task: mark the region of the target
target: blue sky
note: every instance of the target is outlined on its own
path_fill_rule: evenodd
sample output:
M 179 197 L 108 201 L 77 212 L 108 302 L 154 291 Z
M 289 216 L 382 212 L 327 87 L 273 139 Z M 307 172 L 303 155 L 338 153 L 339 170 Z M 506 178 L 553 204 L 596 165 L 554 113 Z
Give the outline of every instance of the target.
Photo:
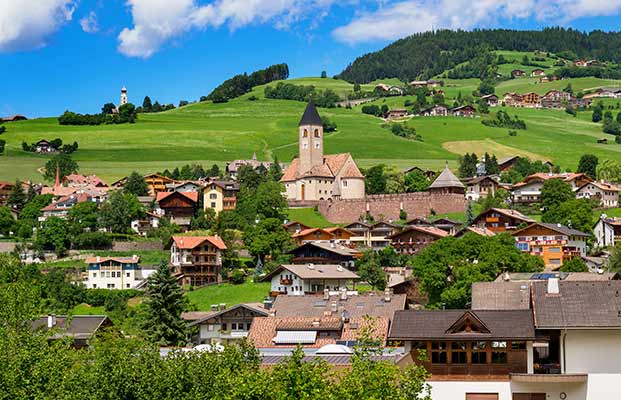
M 398 38 L 434 28 L 506 27 L 520 29 L 535 29 L 552 25 L 570 26 L 582 30 L 620 30 L 621 0 L 608 0 L 604 8 L 599 0 L 355 0 L 0 0 L 0 74 L 4 77 L 0 102 L 0 115 L 55 116 L 67 109 L 79 112 L 98 112 L 104 102 L 118 102 L 120 86 L 127 85 L 130 101 L 140 105 L 145 94 L 162 103 L 178 103 L 180 99 L 195 100 L 225 79 L 237 73 L 248 72 L 276 63 L 288 62 L 292 77 L 317 76 L 325 69 L 330 75 L 338 73 L 358 56 L 381 48 Z

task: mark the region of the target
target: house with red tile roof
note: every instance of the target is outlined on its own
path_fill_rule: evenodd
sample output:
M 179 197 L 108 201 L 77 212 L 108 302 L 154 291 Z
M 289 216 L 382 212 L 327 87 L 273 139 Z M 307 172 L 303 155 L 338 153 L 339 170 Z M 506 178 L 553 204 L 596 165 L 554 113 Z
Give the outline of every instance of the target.
M 397 253 L 413 255 L 419 252 L 423 248 L 438 240 L 450 235 L 449 233 L 435 226 L 427 226 L 420 225 L 416 226 L 410 226 L 401 231 L 387 237 L 387 238 L 391 240 L 391 245 Z
M 42 215 L 39 219 L 40 223 L 44 221 L 51 217 L 66 218 L 70 209 L 74 207 L 76 204 L 89 201 L 94 201 L 89 194 L 83 192 L 82 193 L 72 194 L 68 196 L 63 197 L 57 201 L 41 209 Z
M 222 253 L 227 247 L 221 237 L 217 236 L 173 236 L 167 246 L 170 251 L 170 262 L 174 273 L 183 285 L 199 287 L 209 284 L 221 282 L 222 260 Z
M 346 153 L 329 155 L 324 155 L 324 138 L 323 123 L 311 99 L 298 125 L 299 157 L 294 159 L 285 171 L 281 180 L 285 187 L 285 195 L 289 201 L 312 201 L 325 200 L 333 198 L 352 199 L 363 198 L 365 194 L 364 177 L 350 154 Z

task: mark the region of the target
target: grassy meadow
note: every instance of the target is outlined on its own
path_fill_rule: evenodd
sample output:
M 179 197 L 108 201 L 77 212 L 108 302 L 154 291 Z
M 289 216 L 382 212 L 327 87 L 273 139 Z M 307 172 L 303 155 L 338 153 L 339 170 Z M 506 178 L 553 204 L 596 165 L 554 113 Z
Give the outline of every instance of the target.
M 255 152 L 260 159 L 288 162 L 297 154 L 297 124 L 305 106 L 304 102 L 264 99 L 264 85 L 245 95 L 224 104 L 196 103 L 177 109 L 155 114 L 140 114 L 136 124 L 88 126 L 60 126 L 55 117 L 6 123 L 7 131 L 1 136 L 7 142 L 5 154 L 0 157 L 0 180 L 28 179 L 41 182 L 40 170 L 49 157 L 22 151 L 21 144 L 59 137 L 66 143 L 78 142 L 79 150 L 72 156 L 80 165 L 80 173 L 95 173 L 110 183 L 134 170 L 144 174 L 169 169 L 189 163 L 199 163 L 207 166 L 216 163 L 222 167 L 230 160 L 249 157 Z M 604 136 L 599 125 L 590 122 L 590 112 L 580 113 L 576 119 L 560 110 L 506 109 L 526 121 L 528 129 L 511 138 L 507 129 L 486 127 L 480 123 L 481 118 L 436 117 L 432 118 L 415 117 L 407 121 L 423 136 L 423 141 L 413 141 L 393 135 L 381 119 L 362 114 L 359 106 L 352 109 L 339 108 L 318 110 L 338 124 L 338 130 L 325 136 L 326 153 L 350 152 L 362 168 L 382 163 L 399 168 L 417 165 L 423 168 L 441 169 L 447 160 L 452 168 L 456 167 L 459 156 L 468 151 L 497 153 L 498 158 L 518 154 L 559 164 L 564 168 L 575 168 L 581 155 L 589 151 L 602 159 L 619 158 L 621 147 L 614 144 L 598 145 L 596 139 Z M 592 78 L 582 78 L 539 84 L 532 77 L 499 82 L 496 93 L 535 91 L 543 93 L 552 88 L 563 88 L 570 82 L 576 91 L 620 83 Z M 294 84 L 312 85 L 323 89 L 330 88 L 343 96 L 354 88 L 349 82 L 328 78 L 300 78 L 287 81 Z M 469 94 L 478 87 L 479 79 L 444 80 L 448 103 L 460 93 Z M 401 109 L 411 95 L 376 99 L 375 104 Z M 363 85 L 363 90 L 372 90 L 376 82 Z M 384 83 L 399 84 L 398 79 L 386 79 Z M 258 97 L 256 101 L 249 101 L 250 96 Z M 129 99 L 139 104 L 141 99 Z

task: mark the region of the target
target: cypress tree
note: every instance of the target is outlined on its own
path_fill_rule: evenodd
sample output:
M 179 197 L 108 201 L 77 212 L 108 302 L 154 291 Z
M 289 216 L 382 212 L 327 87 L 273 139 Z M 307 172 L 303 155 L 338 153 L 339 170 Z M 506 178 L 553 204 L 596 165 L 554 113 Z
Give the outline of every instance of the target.
M 11 192 L 7 200 L 7 204 L 18 210 L 22 209 L 26 203 L 27 199 L 26 195 L 23 190 L 21 182 L 17 179 Z

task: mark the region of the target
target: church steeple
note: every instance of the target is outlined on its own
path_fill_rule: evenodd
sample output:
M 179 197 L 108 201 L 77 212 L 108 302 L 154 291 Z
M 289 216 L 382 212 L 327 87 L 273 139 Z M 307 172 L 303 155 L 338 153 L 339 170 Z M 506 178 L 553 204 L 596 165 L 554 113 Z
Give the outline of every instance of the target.
M 315 166 L 323 164 L 323 123 L 312 99 L 310 99 L 299 123 L 299 149 L 300 167 L 299 172 L 303 174 L 309 171 Z

